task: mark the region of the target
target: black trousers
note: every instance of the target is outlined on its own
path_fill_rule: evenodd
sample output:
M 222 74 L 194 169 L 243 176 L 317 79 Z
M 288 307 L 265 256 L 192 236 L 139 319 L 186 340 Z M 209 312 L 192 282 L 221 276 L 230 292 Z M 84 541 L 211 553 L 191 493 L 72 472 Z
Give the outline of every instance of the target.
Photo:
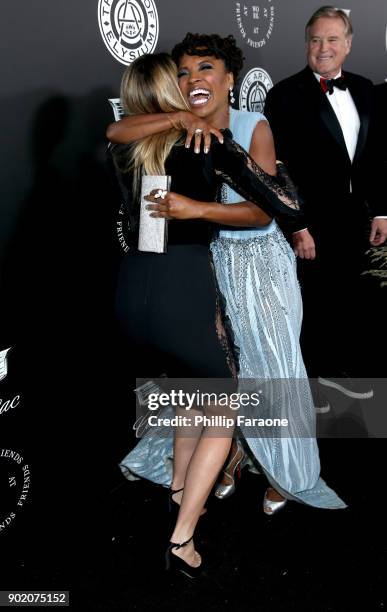
M 335 252 L 336 246 L 333 242 L 331 249 L 317 249 L 316 261 L 299 260 L 298 272 L 303 298 L 304 309 L 301 345 L 305 362 L 309 377 L 340 377 L 345 373 L 352 377 L 369 378 L 386 376 L 385 365 L 377 355 L 377 346 L 385 346 L 386 334 L 386 326 L 382 314 L 383 294 L 377 283 L 362 275 L 364 268 L 364 243 L 355 245 L 353 242 L 340 248 L 340 252 Z

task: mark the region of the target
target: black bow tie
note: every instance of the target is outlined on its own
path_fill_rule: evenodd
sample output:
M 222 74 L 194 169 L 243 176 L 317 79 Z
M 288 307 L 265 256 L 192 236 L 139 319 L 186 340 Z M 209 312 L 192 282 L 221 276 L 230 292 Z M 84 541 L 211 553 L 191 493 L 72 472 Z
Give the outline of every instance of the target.
M 344 76 L 341 76 L 335 79 L 326 79 L 322 77 L 320 77 L 320 83 L 324 93 L 329 92 L 329 96 L 333 93 L 334 87 L 337 87 L 342 90 L 346 90 L 348 88 L 347 87 Z

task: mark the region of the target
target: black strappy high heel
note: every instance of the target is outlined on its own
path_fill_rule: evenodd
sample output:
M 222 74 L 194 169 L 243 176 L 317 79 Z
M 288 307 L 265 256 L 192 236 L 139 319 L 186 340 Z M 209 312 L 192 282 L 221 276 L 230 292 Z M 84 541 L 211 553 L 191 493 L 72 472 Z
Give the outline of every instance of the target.
M 176 490 L 170 488 L 168 492 L 168 510 L 169 514 L 168 523 L 168 531 L 172 532 L 176 524 L 180 508 L 180 504 L 179 504 L 173 499 L 173 495 L 183 490 L 183 488 Z
M 173 570 L 178 571 L 184 574 L 190 578 L 197 578 L 201 574 L 202 568 L 202 563 L 197 567 L 193 567 L 187 563 L 181 558 L 173 554 L 171 550 L 181 548 L 187 545 L 193 538 L 192 535 L 188 540 L 180 544 L 176 543 L 170 542 L 167 550 L 165 554 L 166 568 L 167 571 Z
M 174 502 L 173 495 L 176 493 L 183 491 L 184 487 L 177 490 L 173 490 L 172 488 L 169 489 L 168 496 L 168 505 L 169 513 L 178 513 L 180 506 L 175 500 Z

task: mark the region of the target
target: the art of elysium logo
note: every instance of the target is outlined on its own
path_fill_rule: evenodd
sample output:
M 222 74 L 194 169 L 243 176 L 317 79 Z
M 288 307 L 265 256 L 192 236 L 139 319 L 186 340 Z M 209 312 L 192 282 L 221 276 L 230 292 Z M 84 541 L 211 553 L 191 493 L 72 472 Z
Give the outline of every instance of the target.
M 253 68 L 248 72 L 244 78 L 240 88 L 239 105 L 241 110 L 257 112 L 263 113 L 265 101 L 267 93 L 272 87 L 273 83 L 268 73 L 261 68 Z
M 240 33 L 245 43 L 255 49 L 263 47 L 270 38 L 274 27 L 275 15 L 275 9 L 272 0 L 267 0 L 263 1 L 255 1 L 235 2 L 235 6 L 236 18 Z
M 98 17 L 100 30 L 105 44 L 112 55 L 120 62 L 127 65 L 140 56 L 154 51 L 158 40 L 159 31 L 158 14 L 154 0 L 98 0 Z

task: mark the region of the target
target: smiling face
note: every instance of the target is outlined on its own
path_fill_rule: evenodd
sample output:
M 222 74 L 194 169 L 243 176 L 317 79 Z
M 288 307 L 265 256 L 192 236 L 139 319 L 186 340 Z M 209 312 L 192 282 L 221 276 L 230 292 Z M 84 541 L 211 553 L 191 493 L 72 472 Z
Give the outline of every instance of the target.
M 184 54 L 181 58 L 178 69 L 178 74 L 179 86 L 192 112 L 202 118 L 208 119 L 211 123 L 217 127 L 228 127 L 229 101 L 229 87 L 234 84 L 233 74 L 226 71 L 225 62 L 212 56 L 192 56 Z
M 336 18 L 320 17 L 309 29 L 307 35 L 307 58 L 309 66 L 313 71 L 326 78 L 333 78 L 339 73 L 346 57 L 350 53 L 352 38 L 346 36 L 345 29 L 345 24 L 341 18 Z

